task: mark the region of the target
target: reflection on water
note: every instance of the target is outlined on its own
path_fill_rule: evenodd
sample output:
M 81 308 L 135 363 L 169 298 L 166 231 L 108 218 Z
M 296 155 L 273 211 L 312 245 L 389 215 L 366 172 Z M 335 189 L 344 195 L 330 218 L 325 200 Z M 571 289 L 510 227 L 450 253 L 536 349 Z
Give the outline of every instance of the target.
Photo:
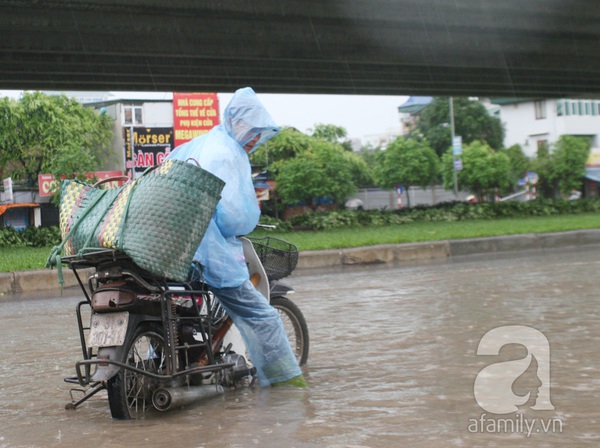
M 600 333 L 597 299 L 600 258 L 597 248 L 488 258 L 482 257 L 431 265 L 337 269 L 318 273 L 304 272 L 287 279 L 298 291 L 294 298 L 306 314 L 311 332 L 311 354 L 305 372 L 311 386 L 309 390 L 283 389 L 239 390 L 213 400 L 136 422 L 112 422 L 105 395 L 99 394 L 76 411 L 65 411 L 69 387 L 62 378 L 73 375 L 73 365 L 80 355 L 74 313 L 76 297 L 12 301 L 7 298 L 0 300 L 0 385 L 0 447 L 90 446 L 101 447 L 118 446 L 265 447 L 524 446 L 600 446 L 600 363 L 598 356 Z M 509 345 L 497 356 L 476 356 L 479 341 L 491 329 L 507 325 L 536 327 L 550 341 L 550 381 L 553 411 L 531 410 L 540 386 L 537 376 L 539 359 L 533 357 L 512 387 L 515 396 L 531 393 L 530 400 L 517 413 L 495 416 L 480 408 L 474 396 L 474 381 L 480 371 L 490 364 L 524 358 L 528 352 L 522 345 Z

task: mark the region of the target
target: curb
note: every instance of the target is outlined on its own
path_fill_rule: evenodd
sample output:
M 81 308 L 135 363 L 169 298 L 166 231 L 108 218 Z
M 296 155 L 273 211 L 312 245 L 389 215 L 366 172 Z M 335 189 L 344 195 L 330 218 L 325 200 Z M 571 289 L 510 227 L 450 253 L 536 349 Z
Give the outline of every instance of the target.
M 413 243 L 394 245 L 383 245 L 346 249 L 319 251 L 301 252 L 296 269 L 321 268 L 348 265 L 361 265 L 380 263 L 403 262 L 417 262 L 446 259 L 451 257 L 487 254 L 516 251 L 537 250 L 583 246 L 600 244 L 600 229 L 591 229 L 565 232 L 511 235 L 481 238 L 437 241 L 424 243 Z
M 60 291 L 60 286 L 58 280 L 57 269 L 43 269 L 41 270 L 36 270 L 20 271 L 8 273 L 0 273 L 0 296 L 7 294 L 16 294 L 40 291 Z M 63 268 L 64 288 L 66 288 L 78 285 L 77 279 L 71 270 Z M 85 281 L 85 276 L 81 279 Z
M 536 233 L 479 238 L 402 244 L 391 244 L 334 250 L 310 251 L 300 252 L 297 269 L 323 268 L 350 265 L 363 265 L 399 262 L 425 262 L 433 260 L 443 260 L 451 257 L 499 253 L 504 252 L 573 247 L 600 244 L 600 229 L 591 229 L 565 232 L 536 234 Z M 51 270 L 37 270 L 0 273 L 0 295 L 40 291 L 59 291 L 57 269 Z M 72 271 L 63 269 L 64 283 L 65 288 L 79 285 Z
M 301 252 L 298 260 L 297 269 L 321 268 L 348 265 L 360 265 L 384 263 L 391 263 L 399 261 L 422 261 L 438 259 L 446 259 L 451 255 L 450 250 L 449 241 L 436 241 L 434 242 L 401 244 L 395 245 L 390 244 L 364 247 L 333 250 Z

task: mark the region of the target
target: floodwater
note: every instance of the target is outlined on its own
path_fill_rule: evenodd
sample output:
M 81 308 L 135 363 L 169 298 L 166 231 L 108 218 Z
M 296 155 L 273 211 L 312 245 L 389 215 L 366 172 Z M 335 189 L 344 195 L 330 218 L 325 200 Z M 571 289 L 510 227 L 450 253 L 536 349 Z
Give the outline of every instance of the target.
M 598 313 L 600 246 L 567 250 L 474 257 L 428 265 L 348 267 L 316 272 L 303 271 L 286 280 L 298 290 L 294 298 L 306 314 L 311 334 L 311 353 L 305 371 L 310 389 L 240 389 L 215 399 L 134 422 L 117 422 L 110 419 L 106 396 L 95 396 L 75 411 L 65 411 L 70 387 L 62 378 L 74 375 L 73 365 L 80 355 L 74 312 L 77 299 L 70 290 L 61 298 L 23 298 L 5 297 L 0 299 L 0 447 L 137 447 L 160 446 L 203 447 L 472 447 L 533 446 L 537 447 L 600 446 L 600 317 Z M 492 329 L 506 330 L 499 355 L 476 355 L 483 337 Z M 483 373 L 497 367 L 509 376 L 509 384 L 496 383 L 498 395 L 476 388 L 477 379 L 493 378 Z M 545 352 L 521 343 L 514 328 L 530 328 L 550 344 Z M 492 405 L 513 400 L 529 393 L 529 400 L 515 412 L 495 414 Z M 529 367 L 514 373 L 513 365 L 525 359 Z

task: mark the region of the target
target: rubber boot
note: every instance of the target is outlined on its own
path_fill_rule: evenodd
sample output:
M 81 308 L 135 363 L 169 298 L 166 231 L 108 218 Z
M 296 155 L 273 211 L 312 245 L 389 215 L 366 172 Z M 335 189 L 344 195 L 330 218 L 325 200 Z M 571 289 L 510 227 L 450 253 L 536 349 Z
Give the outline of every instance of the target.
M 297 387 L 304 388 L 308 388 L 308 384 L 302 374 L 289 379 L 284 381 L 283 381 L 271 384 L 272 387 L 287 386 Z

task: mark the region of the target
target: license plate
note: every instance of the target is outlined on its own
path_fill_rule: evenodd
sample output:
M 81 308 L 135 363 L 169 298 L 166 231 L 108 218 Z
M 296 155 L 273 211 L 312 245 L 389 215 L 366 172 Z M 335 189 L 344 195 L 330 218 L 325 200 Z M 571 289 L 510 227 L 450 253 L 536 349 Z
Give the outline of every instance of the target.
M 92 314 L 88 346 L 95 347 L 120 346 L 124 343 L 127 330 L 129 313 L 127 312 L 115 312 L 117 313 L 96 314 Z

